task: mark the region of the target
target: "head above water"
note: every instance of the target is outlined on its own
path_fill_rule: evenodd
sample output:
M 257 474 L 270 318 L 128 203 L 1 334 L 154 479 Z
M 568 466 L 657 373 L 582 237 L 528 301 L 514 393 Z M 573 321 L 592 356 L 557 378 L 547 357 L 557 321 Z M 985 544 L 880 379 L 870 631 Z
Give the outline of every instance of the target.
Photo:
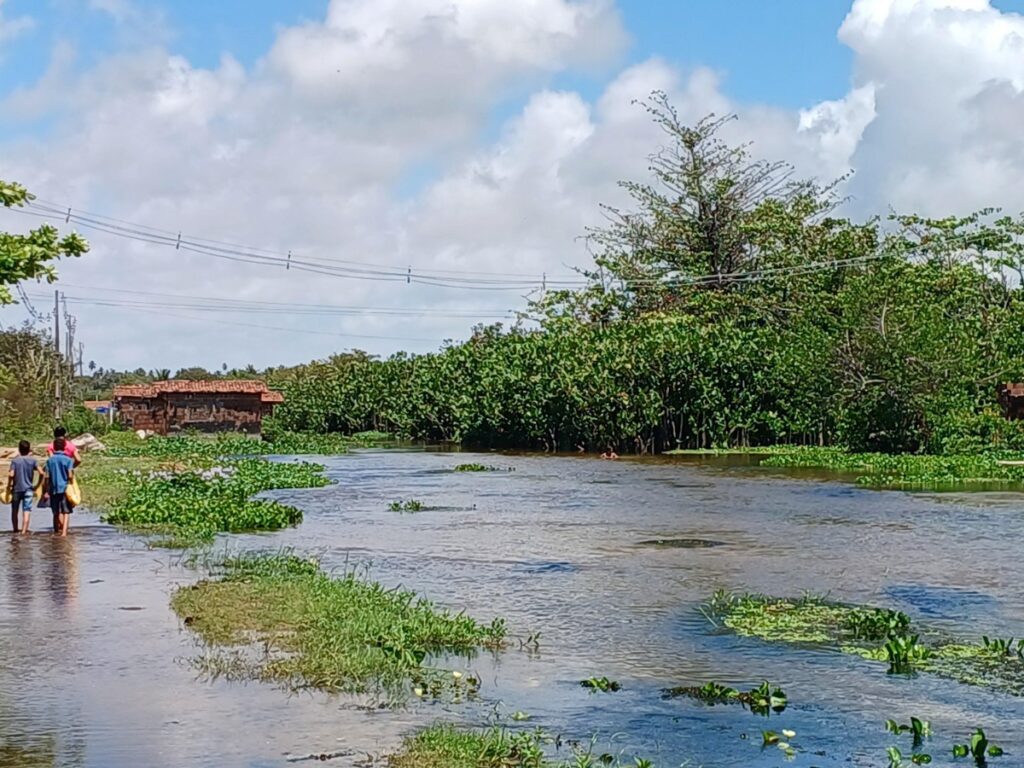
M 67 433 L 67 429 L 62 426 L 58 426 L 54 429 L 53 434 L 55 439 L 60 438 L 66 438 Z
M 64 451 L 66 447 L 66 441 L 64 437 L 56 437 L 53 442 L 53 449 L 55 453 L 59 453 Z
M 21 440 L 18 445 L 19 455 L 25 456 L 29 454 L 31 447 L 29 441 L 25 440 Z

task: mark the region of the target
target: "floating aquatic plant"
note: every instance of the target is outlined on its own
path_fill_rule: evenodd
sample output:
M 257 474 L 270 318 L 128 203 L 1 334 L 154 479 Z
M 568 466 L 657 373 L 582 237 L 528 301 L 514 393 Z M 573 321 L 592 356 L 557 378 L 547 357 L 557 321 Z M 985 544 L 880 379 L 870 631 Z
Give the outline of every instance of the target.
M 952 751 L 954 758 L 972 757 L 979 768 L 983 768 L 987 763 L 987 758 L 999 757 L 1004 755 L 1003 749 L 997 745 L 990 743 L 984 731 L 979 727 L 971 737 L 968 743 L 954 744 Z
M 413 513 L 422 511 L 425 507 L 421 501 L 414 499 L 408 500 L 400 500 L 394 501 L 389 504 L 389 510 L 394 512 Z
M 711 706 L 719 704 L 741 704 L 755 714 L 768 717 L 771 712 L 780 713 L 786 709 L 788 702 L 785 692 L 779 687 L 773 687 L 766 681 L 760 685 L 746 692 L 714 682 L 709 682 L 702 686 L 682 686 L 663 690 L 663 698 L 688 697 Z
M 581 680 L 580 685 L 585 688 L 589 689 L 593 692 L 602 692 L 606 693 L 619 691 L 621 687 L 619 683 L 606 677 L 592 677 L 582 681 Z

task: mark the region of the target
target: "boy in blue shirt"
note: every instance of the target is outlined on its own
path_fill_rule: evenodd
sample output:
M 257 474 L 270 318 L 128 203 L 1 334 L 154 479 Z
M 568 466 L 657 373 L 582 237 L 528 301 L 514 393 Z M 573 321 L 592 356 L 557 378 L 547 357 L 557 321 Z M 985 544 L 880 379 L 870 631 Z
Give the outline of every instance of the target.
M 14 532 L 29 533 L 30 515 L 36 485 L 35 478 L 39 471 L 38 464 L 35 458 L 29 455 L 31 448 L 29 441 L 21 440 L 18 447 L 19 455 L 11 461 L 8 477 L 8 488 L 12 500 L 11 515 L 12 527 Z M 23 522 L 19 528 L 19 514 L 23 510 Z
M 45 477 L 50 498 L 51 508 L 54 518 L 54 532 L 62 536 L 67 535 L 70 514 L 72 509 L 66 498 L 66 493 L 69 485 L 74 479 L 74 460 L 64 453 L 66 445 L 65 438 L 57 437 L 53 442 L 53 455 L 47 460 L 43 473 Z

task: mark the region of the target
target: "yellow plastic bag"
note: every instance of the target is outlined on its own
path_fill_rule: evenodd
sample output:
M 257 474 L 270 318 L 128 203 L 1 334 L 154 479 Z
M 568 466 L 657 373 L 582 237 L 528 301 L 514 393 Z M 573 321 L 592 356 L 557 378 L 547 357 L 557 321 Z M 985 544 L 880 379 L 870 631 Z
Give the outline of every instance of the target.
M 12 496 L 10 491 L 10 487 L 8 483 L 4 483 L 0 491 L 0 504 L 7 505 L 12 502 Z
M 80 505 L 82 498 L 81 490 L 78 484 L 77 478 L 74 478 L 69 484 L 66 490 L 66 498 L 73 508 Z

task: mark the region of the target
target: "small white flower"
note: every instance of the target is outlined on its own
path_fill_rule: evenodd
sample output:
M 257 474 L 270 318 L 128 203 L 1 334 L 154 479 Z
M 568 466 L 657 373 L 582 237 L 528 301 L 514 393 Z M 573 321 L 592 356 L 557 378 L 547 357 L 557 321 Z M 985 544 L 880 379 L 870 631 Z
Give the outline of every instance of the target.
M 457 671 L 453 671 L 452 673 L 453 677 L 457 680 L 461 678 L 463 676 L 461 672 Z
M 793 739 L 797 735 L 795 731 L 786 729 L 781 731 L 785 737 L 789 739 Z

